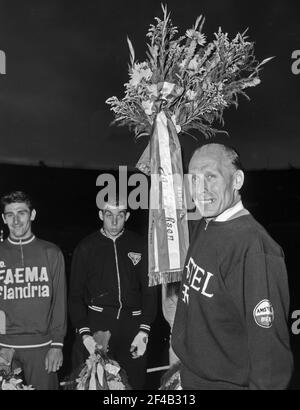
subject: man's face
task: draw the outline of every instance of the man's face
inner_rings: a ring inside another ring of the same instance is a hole
[[[195,153],[190,162],[189,169],[189,173],[192,177],[192,195],[196,205],[203,217],[216,217],[239,201],[239,197],[238,190],[234,189],[238,172],[239,174],[243,171],[236,171],[224,152],[219,148],[213,148],[209,147]]]
[[[125,207],[121,206],[106,205],[104,209],[99,212],[100,218],[103,222],[103,228],[110,236],[115,237],[123,230],[125,222],[126,222],[129,216],[129,212],[126,212]]]
[[[35,218],[36,214],[35,210],[30,211],[29,206],[25,203],[21,203],[15,202],[17,203],[12,203],[5,206],[4,212],[2,216],[4,223],[7,224],[9,231],[11,239],[25,239],[31,236],[31,223]]]

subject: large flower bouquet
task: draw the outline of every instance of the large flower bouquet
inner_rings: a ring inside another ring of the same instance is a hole
[[[100,348],[96,348],[95,353],[89,356],[76,381],[76,390],[129,390],[131,389],[128,383],[126,375],[117,362],[109,358],[106,352]]]
[[[132,390],[128,382],[126,373],[125,372],[116,361],[112,360],[108,355],[105,349],[97,345],[94,353],[90,355],[83,365],[80,366],[69,379],[61,383],[62,388],[66,390]]]
[[[149,41],[146,61],[140,62],[136,61],[133,45],[128,38],[130,53],[129,80],[125,85],[125,95],[121,100],[115,96],[106,99],[114,115],[114,122],[120,125],[128,125],[134,132],[136,137],[147,134],[150,138],[150,142],[138,162],[137,167],[146,174],[151,176],[148,247],[149,261],[149,285],[167,284],[181,280],[184,263],[188,247],[188,234],[186,200],[184,196],[183,173],[180,144],[177,133],[194,129],[199,131],[206,137],[211,137],[218,131],[213,124],[216,120],[223,123],[223,110],[231,105],[238,106],[238,94],[246,96],[245,89],[255,86],[260,83],[259,73],[262,67],[270,58],[257,62],[254,53],[254,43],[249,41],[246,32],[237,34],[232,40],[220,28],[211,42],[207,42],[207,36],[202,32],[205,19],[201,16],[197,18],[194,26],[178,37],[178,28],[173,25],[166,7],[162,6],[163,18],[155,18],[156,24],[151,24],[147,34]]]
[[[125,95],[121,100],[114,96],[107,99],[115,118],[115,122],[120,125],[127,125],[134,130],[137,137],[143,134],[150,135],[155,116],[162,106],[170,116],[176,127],[177,132],[186,132],[191,129],[197,129],[208,137],[214,135],[217,130],[212,125],[215,120],[223,121],[223,110],[233,104],[238,105],[238,93],[248,97],[244,90],[249,87],[254,87],[260,83],[259,72],[264,64],[272,58],[268,58],[259,63],[254,54],[254,43],[249,41],[246,32],[237,34],[232,40],[221,28],[214,34],[214,38],[211,42],[207,42],[207,36],[203,33],[204,17],[198,17],[193,27],[187,30],[184,35],[178,36],[178,29],[172,23],[166,7],[162,6],[163,12],[163,19],[156,17],[156,25],[151,24],[147,34],[149,39],[147,56],[146,60],[140,63],[136,61],[134,49],[128,38],[130,53],[129,80],[125,85]]]

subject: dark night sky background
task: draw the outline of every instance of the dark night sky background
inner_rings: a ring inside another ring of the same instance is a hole
[[[146,48],[146,33],[155,16],[161,16],[160,0],[123,0],[111,1],[89,0],[70,1],[64,0],[0,0],[0,49],[6,53],[6,75],[0,75],[0,163],[37,164],[42,160],[46,165],[82,168],[111,168],[121,164],[134,166],[147,142],[145,138],[135,142],[132,134],[125,128],[110,127],[111,115],[108,106],[103,102],[111,95],[123,96],[123,85],[127,80],[127,66],[129,55],[126,40],[127,35],[132,39],[139,62],[144,60]],[[210,41],[220,25],[231,37],[249,27],[250,40],[256,42],[256,56],[260,60],[270,56],[277,56],[262,71],[262,84],[249,90],[250,102],[241,97],[238,110],[231,108],[225,112],[225,128],[230,134],[229,142],[237,147],[241,154],[247,169],[300,167],[299,109],[300,105],[300,76],[292,73],[292,52],[300,49],[300,12],[299,1],[283,0],[266,1],[224,0],[169,0],[167,4],[174,24],[178,26],[181,33],[192,26],[200,13],[206,16],[204,31]],[[196,144],[190,136],[180,137],[185,163]]]

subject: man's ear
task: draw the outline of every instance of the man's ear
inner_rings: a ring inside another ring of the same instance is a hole
[[[7,224],[4,214],[2,212],[2,219],[5,225],[6,224]]]
[[[34,208],[31,212],[30,220],[33,221],[35,220],[36,216],[36,211]]]
[[[130,212],[127,211],[125,217],[125,221],[127,221],[130,215]]]
[[[104,221],[103,220],[103,211],[101,210],[99,210],[99,216],[100,220]]]
[[[234,175],[234,180],[233,185],[234,189],[238,190],[238,191],[242,188],[244,181],[244,172],[241,170],[237,170]]]

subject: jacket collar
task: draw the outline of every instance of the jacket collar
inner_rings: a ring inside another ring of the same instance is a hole
[[[233,216],[238,213],[245,209],[243,205],[241,199],[240,201],[230,208],[229,208],[215,218],[214,221],[219,222],[223,222],[233,218]]]
[[[23,240],[24,239],[15,240],[17,239],[12,239],[9,235],[7,239],[10,244],[17,245],[21,245],[19,244],[25,245],[30,243],[35,239],[35,235],[32,234],[30,237]]]
[[[109,239],[112,239],[110,240],[114,241],[118,238],[124,233],[124,229],[117,235],[114,237],[113,237],[106,233],[106,232],[103,227],[100,230],[101,234]]]

